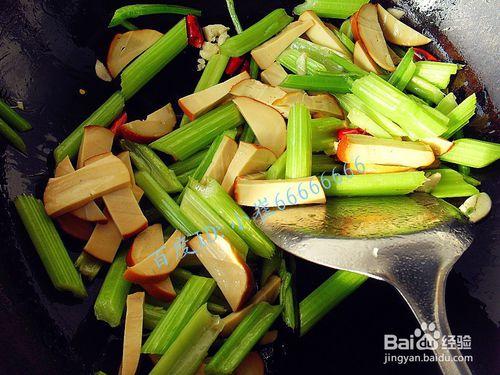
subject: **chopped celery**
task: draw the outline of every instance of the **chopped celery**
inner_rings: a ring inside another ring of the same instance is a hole
[[[331,176],[321,176],[321,182],[327,196],[377,196],[400,195],[408,194],[412,192],[423,184],[426,178],[424,172],[418,171],[413,172],[384,173],[380,174],[363,174],[348,176],[333,175]]]
[[[354,51],[355,44],[354,43],[347,35],[340,31],[336,29],[331,30],[334,32],[334,33],[344,45],[352,54]]]
[[[450,82],[451,75],[456,74],[460,66],[457,64],[432,61],[420,61],[415,63],[416,68],[415,75],[424,79],[440,89],[446,89]]]
[[[339,73],[327,73],[325,72],[320,74],[311,76],[299,75],[288,75],[280,86],[288,88],[317,91],[326,91],[332,93],[349,93],[352,83],[352,76],[347,74]]]
[[[176,5],[158,4],[137,4],[120,7],[116,10],[108,26],[109,27],[113,27],[122,24],[124,21],[147,15],[164,14],[173,14],[186,15],[190,14],[198,16],[201,16],[201,11],[196,9]]]
[[[441,178],[438,184],[431,192],[432,195],[438,198],[443,198],[466,197],[479,193],[478,189],[466,182],[464,180],[463,176],[458,172],[452,169],[448,168],[440,168],[442,169],[429,170],[430,174],[439,173],[441,174]]]
[[[17,132],[8,125],[5,121],[0,118],[0,136],[1,136],[7,140],[16,148],[20,151],[26,154],[26,145],[23,140]]]
[[[268,259],[264,259],[262,265],[262,270],[261,274],[260,287],[262,288],[266,283],[269,277],[277,271],[279,270],[281,264],[282,256],[283,258],[282,253],[281,251],[277,251],[272,257]]]
[[[336,163],[334,159],[331,157],[327,155],[322,154],[324,155],[318,154],[320,155],[312,155],[312,169],[311,171],[313,175],[318,174],[320,174],[325,171],[330,172],[335,168],[339,168],[337,169],[340,170],[341,166],[340,164]]]
[[[311,176],[312,141],[312,131],[311,120],[309,111],[305,105],[301,103],[294,103],[291,108],[289,114],[287,133],[287,152],[285,178],[298,178]]]
[[[187,171],[184,173],[178,176],[178,179],[180,183],[184,186],[186,186],[186,185],[191,177],[192,177],[196,170],[194,167],[192,170]]]
[[[268,170],[266,174],[266,179],[269,180],[285,179],[286,163],[286,150],[271,166]]]
[[[32,127],[27,120],[22,117],[15,111],[6,103],[0,99],[0,117],[11,126],[18,131],[26,131],[32,129]]]
[[[341,270],[336,272],[305,298],[300,303],[300,334],[301,336],[308,332],[312,327],[332,309],[360,287],[368,278],[367,276]]]
[[[184,160],[176,162],[168,166],[177,176],[183,174],[196,168],[203,159],[205,155],[208,151],[208,148],[195,154]]]
[[[83,250],[75,262],[75,266],[83,276],[92,281],[97,275],[104,263],[100,260],[87,253]]]
[[[449,121],[448,128],[442,137],[448,139],[464,127],[475,114],[476,104],[476,94],[474,93],[468,97],[463,101],[455,108],[448,113]]]
[[[416,68],[414,61],[413,63],[414,51],[411,47],[406,53],[394,72],[390,75],[388,82],[400,90],[403,91],[413,76]]]
[[[195,374],[206,356],[210,347],[216,339],[225,325],[218,315],[212,315],[207,308],[207,304],[200,306],[165,352],[150,373],[152,375],[160,375],[164,374],[177,375],[184,375]]]
[[[273,11],[256,23],[243,31],[239,35],[229,38],[221,47],[221,51],[222,53],[231,57],[235,57],[242,56],[272,37],[289,24],[293,19],[292,17],[288,16],[285,10],[280,8]]]
[[[352,32],[351,20],[349,19],[347,19],[343,21],[339,29],[339,31],[349,37],[351,41],[354,41],[354,36]]]
[[[393,137],[368,116],[360,110],[356,108],[352,108],[349,112],[347,117],[353,126],[360,128],[364,130],[371,135],[375,137],[382,138],[392,139]]]
[[[183,160],[205,148],[219,135],[225,131],[236,127],[244,123],[244,119],[233,102],[229,102],[205,114],[191,122],[187,125],[177,129],[150,144],[152,148],[171,155],[178,160]]]
[[[413,93],[423,99],[427,101],[432,103],[437,104],[445,97],[444,93],[437,87],[431,83],[422,78],[418,76],[413,76],[406,86],[406,90]]]
[[[81,298],[85,298],[87,294],[80,275],[75,268],[60,237],[54,224],[51,219],[46,213],[42,202],[30,195],[21,195],[16,197],[14,203],[17,211],[44,267],[55,288],[62,291],[69,291],[75,296]]]
[[[331,18],[346,19],[359,10],[361,6],[369,2],[369,0],[305,0],[304,4],[297,5],[294,9],[294,13],[299,15],[308,10],[314,11],[318,16],[322,17]]]
[[[187,46],[188,42],[187,34],[186,19],[184,18],[174,26],[143,53],[139,56],[129,65],[125,68],[121,74],[121,83],[122,93],[127,101],[132,97],[170,62]]]
[[[243,32],[243,29],[241,25],[235,9],[234,0],[226,0],[226,4],[232,21],[236,31],[239,34]]]
[[[476,187],[481,185],[481,181],[478,180],[469,175],[463,175],[462,173],[462,177],[464,178],[464,181]]]
[[[290,272],[287,268],[285,259],[282,260],[279,273],[282,283],[281,281],[279,296],[280,304],[283,308],[282,313],[283,320],[286,325],[293,330],[300,330],[300,316],[298,310],[298,306],[296,302],[293,284],[293,274],[295,270],[293,258],[289,257],[290,261],[293,262],[293,266]]]
[[[245,124],[241,135],[239,139],[239,141],[241,141],[249,143],[254,143],[255,139],[255,135],[251,127],[247,124]]]
[[[112,327],[116,327],[120,324],[128,293],[132,284],[124,279],[123,275],[127,267],[125,258],[126,258],[127,251],[124,249],[116,256],[109,269],[94,305],[94,309],[95,315],[98,320],[102,320],[106,322]]]
[[[289,48],[280,54],[277,60],[280,64],[295,74],[299,74],[298,62],[302,52]],[[322,64],[310,57],[306,58],[305,70],[306,74],[310,75],[314,75],[322,71],[327,71],[326,67]]]
[[[458,106],[456,99],[456,97],[453,93],[449,93],[440,101],[436,107],[436,109],[445,115],[449,115],[450,112]]]
[[[123,20],[120,25],[130,31],[138,30],[139,28],[129,21],[127,20]]]
[[[500,144],[473,139],[463,138],[454,141],[454,144],[448,152],[439,157],[443,161],[475,168],[482,168],[494,162],[500,158]]]
[[[332,152],[334,147],[333,143],[336,141],[336,135],[338,130],[345,127],[345,122],[341,120],[334,117],[324,117],[326,118],[311,119],[312,137],[312,151],[315,152],[325,151]]]
[[[166,310],[161,306],[156,306],[146,303],[143,306],[143,324],[145,329],[153,330],[166,313]]]

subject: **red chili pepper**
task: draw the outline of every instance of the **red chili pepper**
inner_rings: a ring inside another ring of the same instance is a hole
[[[232,75],[241,67],[245,60],[245,56],[241,56],[237,57],[232,57],[229,61],[225,70],[226,75]]]
[[[128,117],[126,112],[123,112],[113,123],[110,129],[115,135],[119,135],[121,130],[121,128],[126,122],[127,124]]]
[[[186,19],[187,23],[188,44],[196,48],[202,48],[204,42],[204,38],[196,16],[192,15],[187,15]]]
[[[250,61],[247,59],[246,59],[243,64],[239,72],[240,73],[244,72],[245,70],[248,73],[250,73]]]
[[[437,58],[427,51],[421,48],[415,47],[413,48],[415,53],[414,55],[414,59],[417,61],[425,60],[429,61],[433,61],[437,62],[439,61]]]
[[[348,128],[344,129],[342,129],[338,130],[337,135],[337,137],[339,141],[343,139],[346,135],[351,134],[367,134],[363,129],[359,128],[352,129]]]

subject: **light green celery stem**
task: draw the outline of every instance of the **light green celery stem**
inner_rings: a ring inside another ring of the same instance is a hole
[[[176,339],[199,307],[206,303],[213,291],[216,285],[213,279],[193,275],[189,279],[180,292],[169,307],[166,313],[151,333],[142,348],[142,353],[155,354],[164,354]]]
[[[411,139],[420,139],[438,136],[445,132],[447,128],[438,122],[417,104],[402,92],[381,78],[371,72],[369,75],[358,79],[352,84],[352,92],[368,106],[400,125],[402,129],[406,131]]]
[[[0,136],[4,138],[9,141],[12,145],[20,151],[24,153],[26,153],[26,146],[23,140],[20,136],[20,135],[16,133],[16,131],[11,128],[7,123],[0,118]]]
[[[251,57],[249,69],[251,78],[256,79],[258,79],[259,69],[259,67],[255,60],[252,58]]]
[[[175,284],[184,285],[193,275],[191,272],[185,269],[178,267],[171,273],[173,283]]]
[[[256,23],[239,34],[228,39],[221,47],[221,53],[225,54],[231,57],[235,57],[242,56],[272,37],[288,25],[293,19],[292,17],[288,16],[285,10],[280,8],[273,11]]]
[[[283,256],[281,250],[278,250],[271,258],[263,260],[262,265],[260,284],[261,288],[265,285],[270,276],[279,270]]]
[[[138,30],[138,27],[133,24],[129,21],[128,20],[124,20],[123,22],[122,20],[121,26],[122,26],[128,30],[131,31]]]
[[[354,37],[352,32],[351,21],[350,19],[347,19],[343,21],[339,29],[339,31],[349,37],[351,41],[354,41]]]
[[[42,202],[31,195],[20,195],[15,198],[14,203],[17,211],[43,264],[46,271],[55,288],[58,290],[71,292],[75,296],[81,298],[85,298],[87,294],[80,275],[75,268],[61,239],[54,224],[51,219],[46,213]]]
[[[108,26],[109,27],[113,27],[121,24],[126,20],[148,15],[165,14],[173,14],[186,15],[190,14],[198,16],[201,16],[201,11],[197,9],[174,5],[160,4],[138,4],[134,5],[130,5],[121,7],[116,10]]]
[[[94,312],[97,319],[107,322],[112,327],[117,327],[120,323],[126,302],[127,296],[131,286],[131,283],[124,279],[123,275],[127,267],[125,258],[127,253],[126,249],[124,249],[116,256],[109,269],[94,305]]]
[[[475,114],[476,106],[476,94],[474,93],[461,102],[458,106],[448,113],[449,121],[448,128],[441,137],[448,139],[464,127]]]
[[[323,17],[330,18],[345,19],[349,17],[357,11],[358,11],[361,6],[369,2],[369,0],[306,0],[303,4],[297,5],[294,9],[294,13],[299,15],[308,10],[314,11],[318,16]]]
[[[197,230],[203,233],[210,233],[216,236],[225,236],[237,250],[245,260],[248,250],[248,246],[246,243],[219,215],[199,194],[199,193],[188,187],[186,187],[181,204],[181,210],[195,225]]]
[[[255,141],[255,135],[253,131],[249,125],[247,124],[245,124],[243,130],[243,131],[239,139],[239,141],[241,141],[249,143],[254,143]]]
[[[298,311],[298,306],[296,303],[292,284],[293,280],[293,273],[288,271],[287,269],[285,260],[283,258],[281,265],[279,275],[280,273],[281,282],[279,296],[280,305],[283,307],[282,313],[282,317],[284,322],[287,326],[293,330],[300,329],[300,316]]]
[[[130,151],[130,157],[134,166],[140,171],[148,172],[153,178],[159,182],[164,190],[168,193],[175,193],[182,190],[182,185],[178,180],[175,173],[166,166],[166,165],[157,154],[146,145],[140,144],[123,139],[119,141],[122,149]]]
[[[414,172],[405,172],[377,174],[363,174],[348,176],[338,176],[333,177],[325,175],[321,177],[322,185],[327,196],[377,196],[400,195],[405,195],[412,192],[423,184],[426,178],[423,172],[418,171]]]
[[[203,184],[195,183],[192,187],[212,209],[214,209],[217,213],[249,246],[253,253],[265,258],[272,257],[276,249],[274,244],[269,239],[238,204],[232,199],[216,180],[211,179],[208,183]]]
[[[208,151],[208,149],[204,149],[184,160],[176,162],[167,167],[174,172],[177,176],[185,173],[197,167],[203,159]]]
[[[149,330],[153,330],[166,313],[166,310],[161,306],[156,306],[146,303],[143,306],[143,327]]]
[[[345,127],[345,122],[341,120],[334,117],[324,117],[326,118],[311,119],[312,137],[312,151],[315,152],[325,151],[329,151],[333,150],[334,145],[332,144],[337,140],[336,137],[337,131]]]
[[[292,75],[287,76],[280,86],[288,88],[317,91],[326,91],[332,93],[340,94],[349,92],[352,85],[352,76],[347,74],[339,73],[321,73],[323,74],[310,76]]]
[[[464,181],[476,187],[481,185],[481,181],[478,180],[469,175],[464,175],[463,173],[462,176],[464,179]]]
[[[87,278],[87,279],[92,280],[95,278],[102,267],[104,263],[100,260],[87,253],[83,250],[75,262],[75,266],[81,274]]]
[[[143,189],[146,196],[154,206],[172,226],[179,230],[187,236],[194,234],[196,231],[196,226],[182,212],[180,208],[177,204],[162,187],[159,182],[154,179],[150,174],[144,171],[135,172],[135,178],[137,185]]]
[[[255,306],[236,328],[230,336],[212,358],[205,368],[206,375],[231,375],[250,351],[268,330],[281,312],[281,306],[272,306],[264,301]]]
[[[396,69],[390,76],[388,82],[403,92],[407,85],[412,78],[414,74],[416,67],[415,63],[413,62],[414,52],[413,48],[409,48],[398,65]]]
[[[334,34],[335,34],[348,50],[352,53],[354,52],[354,49],[355,45],[353,41],[347,35],[340,31],[336,29],[333,29]]]
[[[454,141],[454,144],[448,152],[440,156],[440,160],[443,161],[475,168],[482,168],[491,164],[500,158],[500,144],[468,138],[463,138]]]
[[[364,130],[374,137],[390,139],[394,138],[390,134],[381,127],[367,115],[363,112],[356,108],[352,108],[349,112],[347,117],[353,126]]]
[[[295,74],[299,74],[298,60],[303,52],[288,48],[280,54],[277,60],[280,64]],[[310,57],[307,57],[305,60],[306,64],[305,69],[307,75],[314,75],[322,71],[326,72],[327,68],[322,64]]]
[[[233,139],[233,141],[237,133],[236,129],[231,129],[221,134],[215,138],[208,150],[203,159],[198,165],[192,177],[196,180],[200,180],[204,177],[207,170],[210,166],[223,140],[226,136]]]
[[[271,166],[266,173],[266,179],[269,180],[285,179],[286,166],[286,162],[287,158],[286,155],[287,151],[285,151],[275,161]]]
[[[0,117],[11,126],[18,131],[26,131],[32,129],[32,127],[28,121],[22,117],[16,112],[6,103],[0,99]]]
[[[406,86],[406,90],[413,93],[421,98],[434,104],[438,104],[445,96],[443,92],[437,87],[431,83],[422,78],[418,76],[413,76]]]
[[[321,319],[348,296],[358,289],[368,278],[367,276],[341,270],[336,272],[305,298],[301,301],[299,306],[301,326],[300,331],[301,336],[305,334]]]
[[[308,109],[303,103],[296,103],[292,105],[289,113],[287,133],[287,151],[285,176],[287,179],[307,177],[311,176],[312,152],[312,130],[310,114]]]
[[[427,114],[431,116],[435,121],[443,126],[448,127],[448,126],[450,119],[445,115],[433,107],[432,107],[425,103],[419,103],[420,107],[424,109],[427,113]]]
[[[458,106],[458,104],[456,100],[456,96],[452,93],[449,93],[441,100],[435,108],[435,109],[439,111],[445,115],[447,115],[454,109]]]
[[[422,78],[431,83],[440,89],[446,89],[450,82],[451,76],[452,75],[456,74],[460,66],[458,64],[441,62],[429,61],[420,61],[415,63],[416,66],[415,75]]]
[[[150,373],[152,375],[161,375],[165,374],[174,375],[191,375],[196,373],[203,360],[207,355],[210,347],[216,339],[224,327],[224,323],[218,315],[213,315],[208,311],[206,303],[199,308],[179,334],[175,340],[166,351]]]
[[[238,18],[233,0],[226,0],[226,4],[232,21],[236,31],[239,34],[243,32],[243,29]]]
[[[424,100],[415,95],[411,94],[407,94],[407,96],[418,104],[423,105],[424,105],[428,106],[428,102],[427,102]]]
[[[205,114],[191,122],[188,126],[184,126],[172,132],[150,144],[152,148],[171,155],[178,160],[183,160],[210,145],[216,137],[225,131],[236,127],[243,124],[244,120],[236,106],[232,101]]]
[[[63,160],[68,155],[71,159],[77,155],[83,134],[83,128],[88,125],[95,125],[107,127],[112,123],[112,121],[122,113],[125,103],[122,93],[118,91],[116,92],[92,114],[83,122],[62,142],[58,145],[54,151],[54,155],[56,164]]]
[[[344,111],[348,112],[355,108],[360,110],[370,117],[374,121],[382,128],[386,131],[393,136],[407,136],[407,133],[391,120],[378,112],[364,103],[361,99],[352,94],[337,94],[336,97]]]
[[[215,54],[217,55],[212,56],[206,65],[198,82],[194,90],[195,93],[203,90],[213,86],[219,83],[221,78],[224,73],[226,67],[230,57],[220,54]],[[182,126],[190,122],[189,118],[185,115],[183,115],[180,126]]]
[[[339,55],[333,50],[319,45],[301,38],[297,38],[290,46],[290,48],[297,50],[301,52],[306,52],[307,55],[325,66],[328,70],[333,72],[343,70],[349,73],[353,73],[359,76],[363,76],[369,73],[360,68],[352,62]]]
[[[458,165],[457,168],[460,173],[464,176],[464,178],[470,174],[471,168],[467,166],[462,165]],[[462,129],[455,134],[455,140],[458,139],[464,138],[464,135]]]
[[[187,46],[187,30],[185,17],[160,38],[142,54],[133,61],[130,65],[125,68],[121,74],[121,86],[123,95],[127,101],[132,97],[157,74]]]
[[[193,168],[193,169],[186,172],[178,176],[178,179],[180,183],[184,186],[189,182],[189,180],[194,174],[196,170],[196,169]],[[180,200],[181,202],[181,199]]]
[[[479,193],[478,189],[465,181],[463,176],[458,172],[452,169],[448,168],[440,168],[442,169],[428,170],[432,174],[437,173],[441,173],[441,178],[438,184],[431,192],[432,195],[438,198],[445,198],[466,197],[474,195]]]
[[[320,174],[323,172],[331,172],[334,168],[338,168],[340,171],[342,167],[341,164],[335,162],[333,158],[327,155],[321,154],[315,155],[314,153],[312,156],[312,169],[311,171],[313,175]]]

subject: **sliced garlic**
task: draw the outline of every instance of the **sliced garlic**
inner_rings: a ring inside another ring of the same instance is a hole
[[[213,25],[208,25],[204,27],[203,28],[203,32],[206,40],[210,42],[216,42],[217,38],[228,31],[230,29],[229,28],[221,24],[211,24]]]
[[[223,33],[219,36],[217,40],[217,44],[220,46],[229,38],[229,34],[226,32]]]
[[[476,194],[468,198],[459,208],[469,219],[473,223],[475,223],[487,216],[491,209],[492,205],[491,199],[487,193],[481,192],[483,193]]]
[[[442,177],[440,173],[434,173],[427,177],[423,184],[418,188],[414,191],[428,193],[432,191],[438,184],[440,182],[441,178]]]
[[[206,60],[205,60],[201,58],[197,59],[197,71],[202,71],[206,66]]]
[[[210,60],[210,58],[218,53],[219,53],[219,46],[216,44],[211,43],[207,42],[204,42],[202,49],[200,51],[200,57],[201,57],[206,60]]]
[[[113,81],[112,80],[112,78],[109,72],[105,66],[101,61],[97,59],[96,62],[95,66],[95,70],[97,77],[104,81],[109,82]]]

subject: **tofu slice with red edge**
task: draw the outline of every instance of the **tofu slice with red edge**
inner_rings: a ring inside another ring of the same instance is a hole
[[[124,333],[122,361],[120,373],[122,375],[135,375],[139,364],[142,340],[143,320],[143,313],[145,296],[144,292],[137,292],[127,296],[126,307],[127,305],[126,312]]]
[[[285,96],[286,92],[282,89],[278,87],[274,87],[263,83],[257,80],[253,79],[247,79],[233,86],[230,92],[233,96],[240,97],[248,97],[270,106],[277,100]]]
[[[113,260],[118,250],[122,240],[121,234],[114,222],[109,215],[109,214],[105,209],[105,213],[108,218],[107,224],[96,224],[91,236],[84,247],[84,251],[98,259],[107,263],[112,263]]]
[[[216,180],[220,184],[225,176],[229,166],[236,153],[238,148],[238,144],[231,138],[227,136],[224,136],[212,160],[203,177],[210,177]]]
[[[154,141],[171,132],[175,126],[176,122],[176,116],[170,103],[147,116],[146,120],[137,120],[126,123],[121,126],[121,135],[125,138],[134,142],[141,143],[149,143]]]
[[[400,21],[392,15],[379,4],[377,4],[378,17],[384,36],[388,41],[397,45],[410,47],[428,44],[432,40]]]
[[[366,71],[371,72],[378,74],[382,74],[382,71],[370,56],[365,49],[361,41],[357,41],[354,46],[353,59],[354,64]]]
[[[94,225],[90,222],[79,219],[79,218],[68,213],[59,217],[56,219],[61,229],[66,233],[75,238],[85,241],[89,239],[93,231]]]

